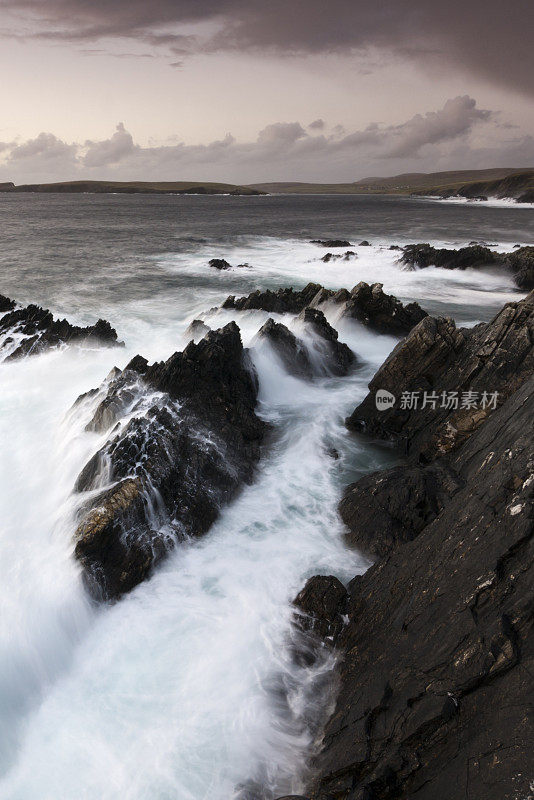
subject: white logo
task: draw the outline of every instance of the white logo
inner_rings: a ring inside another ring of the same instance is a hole
[[[379,411],[386,410],[394,406],[396,399],[394,395],[388,391],[383,389],[380,389],[376,391],[375,400],[376,406]]]

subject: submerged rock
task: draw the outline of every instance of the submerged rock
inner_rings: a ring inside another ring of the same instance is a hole
[[[198,344],[190,343],[182,353],[176,353],[166,361],[148,365],[145,359],[137,356],[116,379],[103,403],[107,409],[114,406],[118,387],[127,392],[133,373],[139,368],[137,379],[146,392],[142,402],[148,410],[140,416],[134,416],[92,457],[76,481],[76,491],[94,492],[81,508],[81,517],[75,536],[75,553],[84,568],[84,576],[93,593],[106,599],[115,599],[147,577],[154,565],[180,539],[205,533],[218,516],[221,507],[231,499],[243,483],[251,481],[266,426],[255,414],[257,387],[256,379],[235,322],[209,333]]]
[[[197,342],[205,336],[211,329],[208,325],[205,324],[202,320],[198,319],[194,319],[190,324],[185,332],[185,337],[196,342]]]
[[[336,239],[328,239],[324,240],[312,240],[311,243],[328,248],[333,248],[350,247],[354,246],[350,242],[346,240]]]
[[[342,260],[347,261],[355,259],[359,256],[353,251],[348,250],[343,254],[326,253],[321,259],[322,262],[327,263],[333,260]]]
[[[293,602],[297,610],[296,619],[298,626],[304,631],[312,631],[322,640],[335,644],[343,627],[347,608],[347,590],[335,576],[317,576],[310,578]]]
[[[491,322],[478,325],[471,329],[457,329],[452,319],[427,317],[395,348],[369,384],[370,392],[347,420],[348,427],[382,438],[400,441],[411,458],[425,463],[456,448],[472,434],[487,418],[534,370],[534,291],[523,300],[506,304]],[[376,392],[383,389],[395,396],[394,404],[384,409],[377,409]]]
[[[117,333],[106,320],[100,319],[93,326],[81,327],[72,325],[65,319],[59,320],[54,318],[51,312],[33,304],[23,308],[16,308],[15,303],[7,298],[1,298],[3,310],[11,309],[0,318],[0,352],[17,337],[21,340],[16,348],[4,360],[13,360],[23,356],[37,354],[49,349],[54,349],[64,344],[81,343],[114,346],[124,346],[123,342],[117,342]]]

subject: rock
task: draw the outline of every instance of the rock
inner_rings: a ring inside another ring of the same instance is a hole
[[[435,248],[428,243],[405,245],[400,262],[412,268],[424,268],[432,266],[448,269],[455,269],[480,268],[489,266],[502,265],[502,256],[483,246],[476,244],[457,249]]]
[[[334,576],[314,576],[308,580],[293,602],[297,610],[296,619],[298,626],[305,631],[312,631],[324,641],[334,645],[344,625],[344,616],[347,610],[347,591],[341,582]]]
[[[292,288],[281,288],[274,292],[270,290],[256,290],[247,296],[235,299],[235,296],[229,296],[221,306],[226,309],[230,308],[238,310],[262,310],[272,313],[297,313],[310,304],[317,292],[323,288],[318,284],[310,283],[303,289],[297,292]]]
[[[17,303],[4,295],[0,295],[0,312],[5,312],[10,311],[14,309],[16,304]]]
[[[328,263],[332,260],[342,260],[346,261],[357,258],[357,254],[353,251],[348,250],[343,254],[338,254],[328,253],[324,255],[321,259],[324,263]]]
[[[201,339],[211,330],[203,321],[198,319],[194,319],[190,324],[185,332],[185,337],[196,342],[197,342]]]
[[[382,284],[369,284],[361,282],[349,292],[345,289],[335,291],[325,288],[318,284],[310,283],[301,291],[296,291],[291,288],[279,289],[275,292],[268,290],[262,292],[258,290],[245,297],[237,298],[229,296],[221,307],[242,310],[256,309],[274,313],[300,313],[307,307],[315,308],[327,302],[340,306],[344,305],[340,312],[341,316],[352,318],[380,332],[403,337],[428,314],[416,303],[404,305],[393,296],[385,294],[382,289]]]
[[[526,246],[515,249],[515,252],[510,253],[505,256],[505,262],[513,274],[517,286],[522,289],[526,290],[530,290],[534,289],[534,246]]]
[[[327,372],[334,375],[343,376],[349,372],[355,363],[355,355],[347,345],[338,341],[338,333],[328,322],[322,311],[314,308],[306,307],[297,319],[312,336],[315,349]],[[320,369],[321,365],[317,363],[317,359],[313,359],[316,370]]]
[[[369,384],[370,392],[347,420],[347,427],[382,438],[400,441],[410,459],[425,463],[456,448],[472,434],[494,410],[495,405],[501,405],[534,369],[532,342],[534,338],[534,291],[518,303],[507,303],[491,322],[468,329],[457,329],[452,319],[425,317],[392,352]],[[377,410],[376,395],[377,390],[386,390],[396,397],[394,405],[385,409]],[[416,408],[410,400],[415,394],[419,399]],[[427,395],[426,407],[422,408],[425,391]]]
[[[395,245],[390,245],[388,249],[391,251],[395,250],[399,251],[403,249],[398,245],[393,244]]]
[[[534,203],[534,188],[526,191],[521,194],[516,198],[516,202],[521,203]]]
[[[23,308],[14,308],[0,318],[0,352],[6,344],[6,340],[13,341],[13,333],[23,337],[18,346],[5,360],[13,360],[23,356],[37,354],[49,349],[53,349],[65,344],[79,343],[94,344],[110,346],[124,346],[123,342],[117,342],[117,333],[106,320],[100,319],[92,326],[82,327],[71,325],[66,319],[58,320],[54,319],[51,312],[36,305],[29,305]]]
[[[347,540],[350,545],[369,555],[383,557],[399,544],[414,540],[430,522],[435,519],[448,501],[461,487],[462,483],[456,473],[445,465],[434,464],[426,466],[415,465],[411,467],[402,466],[365,476],[346,489],[339,507],[341,517],[348,529]]]
[[[360,248],[362,246],[367,246],[365,247],[371,246],[369,241],[365,240],[362,240],[359,244]]]
[[[268,341],[271,346],[281,360],[285,368],[289,373],[302,378],[312,379],[314,372],[308,354],[307,350],[303,342],[299,339],[284,325],[276,322],[270,317],[257,334],[259,339]]]
[[[511,800],[531,794],[529,766],[534,745],[534,720],[530,712],[534,652],[532,630],[532,586],[534,582],[534,379],[531,374],[447,461],[462,484],[425,518],[417,517],[418,536],[387,543],[387,556],[349,584],[346,610],[348,621],[338,636],[340,659],[336,680],[340,686],[334,710],[326,724],[320,754],[312,760],[309,793],[313,800],[349,800],[413,798],[463,800]],[[382,472],[374,476],[377,492],[371,502],[383,504],[387,515],[403,513],[393,492],[379,493]],[[492,362],[495,373],[503,368],[501,360]],[[415,475],[416,492],[425,491]],[[410,521],[414,498],[408,500]]]
[[[147,411],[131,419],[87,462],[76,483],[76,492],[91,491],[91,495],[82,507],[80,520],[75,535],[75,555],[82,564],[87,585],[96,596],[115,600],[147,577],[154,566],[178,540],[204,534],[219,515],[220,508],[231,500],[243,483],[251,481],[266,426],[255,414],[257,384],[248,355],[243,349],[239,331],[234,322],[221,329],[209,333],[198,344],[190,343],[182,353],[176,353],[166,361],[150,365],[138,355],[111,385],[105,403],[116,417],[116,387],[127,391],[134,367],[139,365],[141,372],[137,378],[144,391],[138,400]]]
[[[428,314],[415,302],[405,306],[393,296],[383,293],[382,284],[377,283],[372,285],[361,282],[353,288],[342,312],[342,316],[354,319],[382,333],[388,333],[394,335],[405,335]]]
[[[326,240],[312,240],[311,243],[324,247],[329,248],[353,247],[353,245],[347,240],[328,239]]]
[[[216,258],[212,258],[214,259],[210,259],[208,263],[210,267],[220,270],[224,270],[231,269],[232,265],[224,259]]]

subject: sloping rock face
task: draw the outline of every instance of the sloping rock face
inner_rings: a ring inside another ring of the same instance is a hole
[[[452,319],[427,317],[395,348],[369,384],[370,392],[347,420],[348,427],[381,438],[401,441],[409,458],[425,463],[456,448],[489,417],[495,406],[503,403],[534,370],[534,291],[523,300],[506,305],[490,323],[479,325],[472,329],[457,329]],[[384,389],[396,397],[395,405],[384,410],[376,409],[376,392]]]
[[[24,356],[37,354],[49,349],[54,349],[64,344],[79,343],[91,343],[110,346],[123,346],[123,342],[118,342],[116,332],[106,320],[99,319],[94,326],[81,327],[72,325],[65,319],[60,320],[54,319],[51,312],[35,305],[17,309],[14,301],[2,296],[0,300],[0,311],[8,311],[0,319],[0,356],[15,339],[20,339],[18,346],[3,360],[13,360]]]
[[[268,290],[262,292],[258,290],[243,298],[228,297],[221,307],[242,310],[253,309],[276,313],[291,313],[298,314],[308,307],[317,308],[328,302],[339,307],[341,316],[355,319],[379,332],[403,337],[428,314],[416,302],[404,305],[396,298],[383,292],[382,284],[368,284],[360,281],[350,292],[345,289],[334,291],[313,283],[308,284],[302,291],[295,291],[291,288],[280,289],[275,292]]]
[[[457,474],[455,492],[445,493],[428,518],[420,513],[418,498],[430,466],[415,466],[404,480],[415,486],[415,493],[407,498],[407,511],[402,512],[388,472],[368,477],[355,495],[352,488],[344,500],[357,541],[364,539],[384,558],[349,584],[346,605],[347,622],[336,639],[342,653],[337,675],[340,685],[335,710],[326,726],[322,749],[312,765],[314,773],[309,795],[316,800],[395,800],[402,798],[465,800],[517,800],[531,795],[534,718],[532,714],[532,675],[534,668],[533,604],[534,564],[534,377],[529,377],[447,461],[447,472]],[[358,516],[365,489],[383,509],[371,528],[367,512]],[[414,536],[383,538],[394,519]],[[434,477],[428,499],[436,496]]]
[[[221,507],[233,497],[243,483],[251,481],[266,426],[255,414],[257,387],[256,379],[235,323],[211,332],[197,344],[191,342],[182,353],[176,353],[166,361],[150,365],[138,355],[124,371],[113,378],[88,427],[100,431],[114,424],[128,411],[130,418],[87,464],[77,480],[76,491],[94,491],[82,508],[80,522],[75,535],[75,553],[82,565],[89,588],[98,598],[113,599],[128,591],[149,575],[153,566],[180,539],[205,533],[218,516]],[[139,394],[139,384],[144,388],[144,396]]]

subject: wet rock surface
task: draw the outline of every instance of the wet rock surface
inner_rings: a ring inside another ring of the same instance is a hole
[[[457,269],[478,268],[502,264],[503,260],[501,255],[492,251],[488,247],[478,244],[474,244],[458,249],[436,248],[427,243],[405,245],[400,261],[410,267],[424,268],[432,266],[448,269]]]
[[[140,355],[133,359],[124,371],[113,378],[89,425],[96,431],[115,423],[133,401],[144,405],[142,414],[132,416],[89,461],[79,476],[75,487],[78,492],[92,492],[81,508],[79,524],[75,534],[75,554],[82,564],[89,589],[98,597],[111,600],[128,591],[149,575],[152,568],[176,542],[187,537],[203,535],[218,517],[220,508],[232,498],[242,484],[252,480],[266,426],[255,414],[257,388],[256,379],[235,322],[209,333],[198,344],[190,343],[183,352],[176,353],[166,361],[149,365]],[[133,387],[136,381],[144,387],[144,394],[136,394]]]
[[[348,595],[345,586],[334,576],[312,576],[294,600],[294,605],[297,610],[296,618],[298,626],[305,631],[311,631],[326,643],[335,644],[345,624],[344,620],[347,610]]]
[[[361,282],[352,289],[343,309],[342,316],[354,319],[380,332],[402,336],[407,333],[428,314],[415,302],[404,305],[392,295],[383,292],[382,284],[376,283],[371,285]]]
[[[526,290],[530,290],[534,289],[534,246],[527,246],[516,249],[505,257],[505,262],[513,274],[516,283],[519,288]]]
[[[208,261],[209,266],[215,269],[222,270],[227,270],[232,268],[232,265],[224,259],[218,258],[213,258]]]
[[[411,459],[426,463],[455,449],[487,419],[497,406],[503,403],[534,370],[534,291],[520,302],[506,304],[491,322],[468,329],[457,329],[453,319],[426,317],[395,348],[369,384],[370,392],[347,420],[348,427],[381,438],[399,441]],[[377,390],[387,390],[397,399],[392,407],[378,411],[376,404]],[[414,396],[418,398],[415,406],[410,399]]]
[[[314,373],[307,349],[302,341],[296,337],[294,333],[281,323],[276,322],[270,317],[258,332],[259,341],[267,341],[281,360],[286,370],[291,374],[307,379],[311,379]]]
[[[317,371],[321,371],[322,364],[326,372],[334,375],[341,376],[348,374],[356,361],[355,355],[347,345],[338,341],[338,333],[328,322],[323,312],[318,309],[308,307],[303,310],[298,318],[298,322],[302,324],[305,330],[311,333],[314,341],[314,346],[320,358],[320,362],[315,361]]]
[[[396,298],[383,292],[382,284],[376,283],[371,285],[361,281],[350,292],[346,289],[332,290],[315,283],[308,284],[304,289],[297,291],[291,288],[283,288],[274,292],[270,290],[263,291],[257,290],[249,295],[241,298],[230,296],[224,301],[222,308],[228,309],[247,310],[253,309],[276,313],[291,313],[298,314],[308,307],[317,308],[326,302],[338,307],[336,311],[341,316],[351,318],[380,332],[402,337],[428,314],[415,302],[404,305]]]
[[[123,346],[123,343],[118,341],[116,332],[106,320],[100,319],[92,326],[81,327],[70,324],[66,319],[55,319],[50,311],[35,305],[17,308],[15,302],[6,297],[0,296],[0,312],[7,311],[0,319],[0,354],[17,339],[18,345],[3,360],[14,360],[24,356],[38,354],[48,349],[53,349],[65,344],[75,343],[92,345]]]
[[[318,800],[350,800],[407,798],[464,800],[512,800],[529,796],[531,755],[534,744],[531,677],[534,666],[532,585],[534,580],[534,380],[531,376],[461,447],[447,466],[457,474],[460,486],[444,503],[438,514],[410,541],[390,541],[381,560],[348,585],[347,623],[337,639],[342,655],[338,673],[340,687],[335,710],[326,726],[322,750],[312,764],[315,774],[309,793]],[[398,515],[397,503],[382,495],[382,504],[391,516]],[[369,477],[379,490],[384,472]],[[372,542],[373,529],[366,533]]]
[[[430,347],[412,361],[414,372],[437,377],[451,369],[456,376],[466,373],[473,380],[483,369],[487,379],[506,387],[504,400],[444,454],[422,444],[443,421],[437,408],[415,432],[415,453],[426,452],[430,463],[410,463],[366,476],[347,488],[340,507],[351,544],[380,558],[372,567],[349,583],[341,607],[345,623],[333,634],[340,660],[336,671],[339,690],[335,708],[325,726],[321,752],[312,760],[309,796],[316,800],[393,800],[416,797],[425,800],[514,800],[529,797],[534,730],[532,711],[534,540],[534,391],[532,299],[507,305],[494,320],[467,333],[456,331],[450,320],[424,320],[412,335],[416,340],[431,329]],[[341,591],[331,576],[315,576],[302,589],[303,608],[327,644]],[[402,342],[382,368],[400,358]]]

